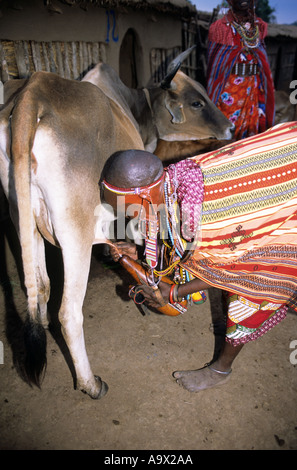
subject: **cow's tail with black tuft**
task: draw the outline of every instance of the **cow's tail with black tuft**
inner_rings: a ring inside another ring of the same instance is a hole
[[[34,100],[29,89],[25,89],[20,95],[13,111],[11,121],[11,148],[13,163],[14,178],[17,201],[19,220],[19,234],[22,251],[22,256],[25,284],[27,292],[28,302],[28,311],[26,320],[24,323],[24,342],[26,351],[24,360],[25,378],[30,385],[40,386],[46,367],[46,334],[44,329],[40,322],[38,299],[38,288],[36,268],[36,263],[34,251],[34,233],[36,227],[31,201],[31,174],[32,156],[32,149],[38,121],[38,104]]]

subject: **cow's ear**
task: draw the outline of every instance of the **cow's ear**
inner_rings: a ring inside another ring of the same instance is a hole
[[[183,109],[183,104],[177,101],[166,96],[165,101],[165,106],[167,110],[168,110],[172,117],[172,118],[171,122],[175,124],[180,124],[185,122],[186,118]]]

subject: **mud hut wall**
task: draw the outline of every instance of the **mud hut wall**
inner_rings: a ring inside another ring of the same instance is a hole
[[[136,36],[138,45],[136,59],[138,71],[138,86],[145,86],[153,73],[152,66],[152,55],[159,50],[170,51],[173,49],[177,49],[181,50],[182,44],[182,24],[180,18],[172,15],[166,15],[156,12],[149,12],[145,13],[128,9],[124,13],[120,11],[115,14],[119,39],[116,45],[111,43],[114,39],[110,38],[110,45],[107,49],[107,62],[119,72],[119,62],[120,46],[128,30],[132,30]]]
[[[75,6],[60,4],[62,13],[50,13],[45,7],[43,2],[39,0],[18,0],[19,9],[15,9],[2,7],[2,17],[0,17],[0,40],[1,80],[5,81],[9,78],[18,78],[28,76],[35,70],[45,70],[57,73],[68,78],[78,78],[82,75],[95,63],[99,61],[108,62],[119,74],[119,57],[121,43],[127,31],[131,28],[137,37],[139,48],[137,60],[139,86],[144,86],[151,76],[151,51],[158,49],[164,49],[181,48],[182,36],[182,25],[179,16],[151,11],[145,12],[129,8],[110,10],[90,4],[87,11]]]
[[[290,94],[290,85],[292,80],[296,79],[297,63],[297,38],[289,38],[284,37],[278,38],[268,37],[266,40],[266,46],[272,74],[274,81],[275,88],[278,90],[283,90]]]

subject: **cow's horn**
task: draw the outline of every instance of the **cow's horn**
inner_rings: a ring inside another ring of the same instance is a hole
[[[161,88],[165,89],[169,89],[171,85],[171,82],[174,77],[181,66],[182,62],[189,56],[196,46],[194,45],[183,52],[176,57],[176,58],[172,60],[168,67],[166,77],[162,80],[161,84]]]

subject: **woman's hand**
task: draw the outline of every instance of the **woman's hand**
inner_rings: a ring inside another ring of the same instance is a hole
[[[138,256],[137,252],[136,245],[132,243],[121,241],[120,242],[116,242],[109,245],[110,249],[110,253],[113,259],[113,261],[117,262],[120,258],[123,255],[127,255],[133,259],[133,260],[137,260]]]
[[[163,306],[169,302],[169,294],[171,285],[161,281],[158,286],[159,293],[158,291],[158,293],[150,287],[146,288],[146,286],[143,286],[143,288],[142,293],[145,299],[145,304],[149,306],[154,308],[158,308]],[[162,297],[160,295],[161,293]]]

